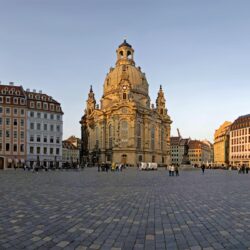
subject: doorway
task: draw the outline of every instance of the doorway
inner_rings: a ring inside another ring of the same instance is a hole
[[[127,164],[127,156],[128,155],[124,154],[122,156],[121,162],[123,165]]]
[[[2,157],[0,157],[0,170],[3,170],[4,168],[4,158]]]

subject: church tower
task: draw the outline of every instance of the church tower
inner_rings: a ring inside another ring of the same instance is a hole
[[[164,93],[162,89],[162,85],[160,85],[160,87],[156,101],[156,105],[157,111],[160,115],[164,115],[168,113],[167,112],[165,105],[166,105],[166,101],[164,95]]]
[[[88,93],[87,106],[87,114],[89,115],[94,111],[96,106],[96,102],[94,94],[92,87],[92,84],[90,87],[89,95]]]

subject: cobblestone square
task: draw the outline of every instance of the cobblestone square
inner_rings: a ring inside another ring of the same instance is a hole
[[[55,171],[34,173],[22,171],[0,171],[0,249],[110,249],[114,250],[123,249],[190,249],[194,250],[203,249],[250,249],[250,175],[237,174],[237,171],[207,170],[203,176],[200,171],[181,171],[179,177],[169,177],[168,172],[163,169],[151,172],[142,172],[135,169],[127,169],[122,172],[99,172],[90,168],[83,171]]]

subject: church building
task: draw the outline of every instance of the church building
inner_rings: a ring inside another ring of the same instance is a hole
[[[90,162],[109,163],[113,162],[127,164],[135,166],[140,162],[155,162],[163,165],[170,164],[170,126],[172,122],[166,108],[166,102],[162,86],[159,87],[158,96],[156,100],[156,105],[150,103],[150,99],[148,91],[149,86],[145,74],[141,70],[141,68],[136,66],[134,59],[134,50],[131,45],[125,41],[116,49],[117,59],[115,67],[111,68],[105,79],[103,87],[103,95],[100,101],[100,105],[96,103],[95,95],[91,85],[88,97],[85,112],[80,121],[82,137],[80,159],[82,163]]]

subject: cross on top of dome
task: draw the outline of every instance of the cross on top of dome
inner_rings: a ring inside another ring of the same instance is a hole
[[[131,48],[133,47],[128,43],[127,42],[125,38],[123,42],[123,43],[119,45],[119,49],[120,48],[124,46]]]

